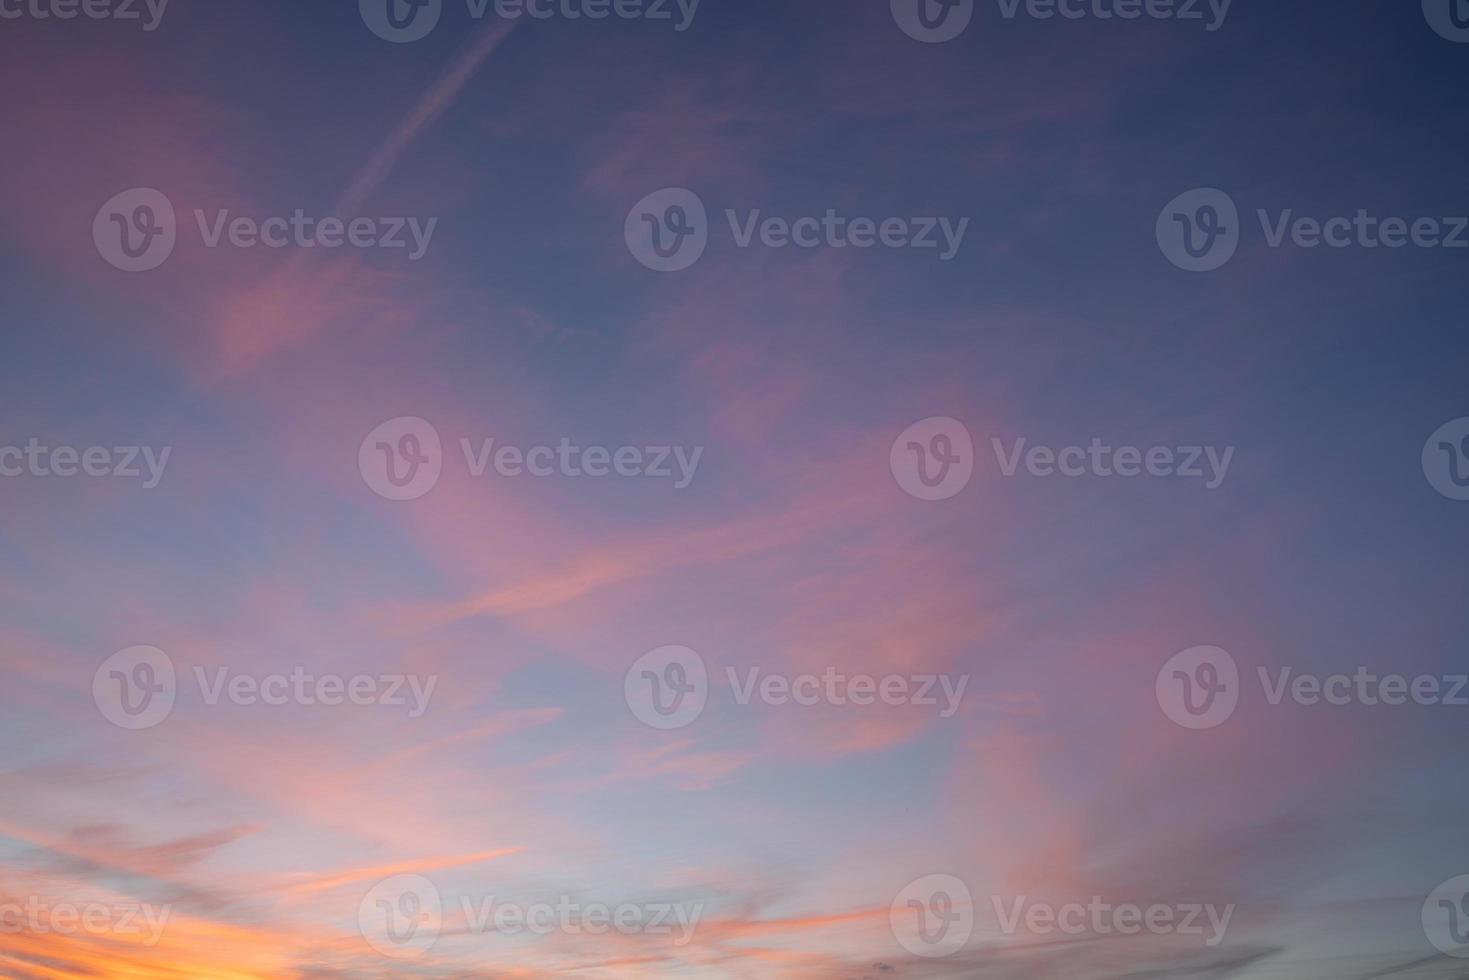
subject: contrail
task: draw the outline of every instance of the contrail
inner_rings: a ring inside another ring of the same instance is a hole
[[[335,209],[338,217],[349,218],[355,215],[359,206],[391,172],[398,158],[417,136],[447,108],[470,79],[520,20],[496,20],[464,47],[441,75],[373,153],[366,165],[357,173]]]

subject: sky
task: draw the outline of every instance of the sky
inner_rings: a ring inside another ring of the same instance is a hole
[[[0,0],[0,975],[9,978],[546,978],[1445,980],[1469,976],[1469,655],[1469,343],[1466,339],[1469,9],[1462,0],[842,0],[380,0],[227,4],[187,0]]]

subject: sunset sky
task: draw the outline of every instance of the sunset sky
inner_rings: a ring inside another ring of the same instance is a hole
[[[1469,47],[1438,0],[1241,0],[1197,4],[1202,19],[1097,17],[1127,0],[1086,0],[1075,19],[977,0],[957,37],[918,39],[938,0],[667,0],[667,16],[568,17],[598,0],[558,0],[544,20],[393,1],[396,18],[440,15],[422,38],[384,37],[386,0],[137,0],[132,18],[44,16],[54,0],[0,1],[0,978],[544,978],[1443,980],[1467,975],[1469,884],[1469,687],[1449,697],[1469,665],[1469,506],[1454,481],[1469,449],[1469,246],[1465,176]],[[1119,930],[1108,918],[1077,931],[1007,926],[1009,909],[1097,904],[1230,912],[1226,931]],[[1300,225],[1363,212],[1441,229],[1438,245],[1302,245]],[[1443,703],[1384,703],[1354,686],[1339,705],[1269,689],[1281,676],[1432,678]],[[1215,676],[1169,659],[1202,646],[1227,655],[1230,716],[1178,720],[1170,685]],[[1203,222],[1219,192],[1238,248],[1219,268],[1194,272],[1167,229]],[[931,698],[768,697],[770,677],[901,682]],[[296,214],[402,239],[404,246],[302,244]],[[1200,474],[1117,476],[1119,446],[1196,458]],[[486,904],[573,910],[542,931],[483,928]],[[670,928],[584,929],[589,908],[666,912]],[[913,896],[965,930],[930,946],[903,925]],[[358,704],[300,695],[292,675],[374,685]],[[689,716],[660,714],[662,684],[694,676]],[[132,702],[166,663],[170,702]],[[118,233],[172,248],[135,257]]]

